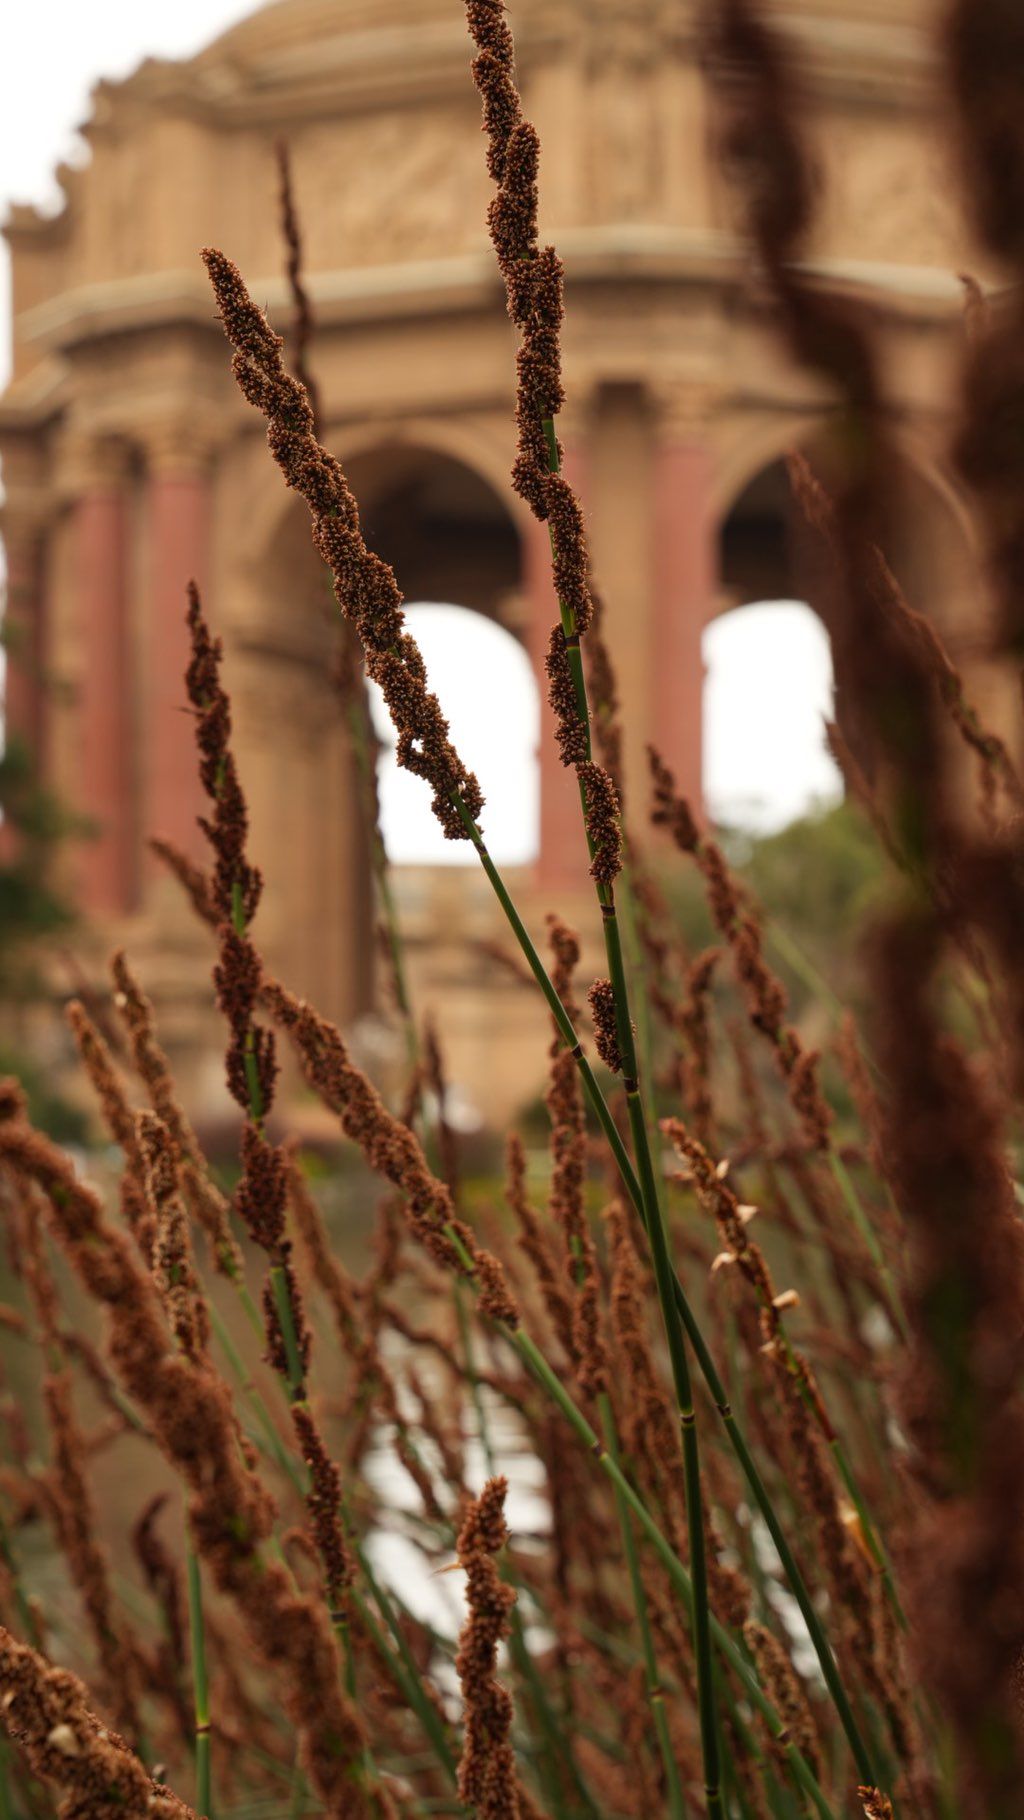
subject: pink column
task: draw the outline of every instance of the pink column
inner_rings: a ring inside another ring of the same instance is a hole
[[[133,907],[136,892],[135,757],[131,740],[131,670],[128,641],[127,588],[127,517],[123,478],[104,470],[98,453],[74,501],[77,613],[82,655],[79,700],[80,746],[79,807],[96,827],[96,837],[82,842],[78,861],[82,907],[94,915],[122,914]]]
[[[718,564],[712,490],[712,466],[709,446],[698,427],[665,423],[657,448],[654,505],[653,687],[654,741],[675,775],[679,787],[699,814],[703,804],[702,775],[703,630],[714,609]]]
[[[23,742],[35,764],[41,763],[44,732],[43,676],[44,650],[42,573],[43,535],[40,527],[13,521],[4,525],[4,542],[7,572],[4,630],[5,636],[4,726],[6,742],[14,739]]]
[[[187,584],[194,579],[202,592],[207,574],[209,531],[209,482],[206,461],[190,447],[186,436],[166,437],[150,444],[147,521],[147,663],[144,766],[147,785],[144,799],[142,837],[167,837],[197,861],[203,857],[204,845],[195,821],[205,805],[198,779],[192,724],[188,714],[184,677],[189,658],[189,640],[186,622]]]
[[[577,889],[586,884],[588,863],[575,772],[561,763],[555,737],[555,720],[548,702],[548,678],[544,667],[552,630],[560,616],[552,579],[549,528],[530,517],[524,540],[524,580],[530,614],[530,646],[542,701],[539,760],[540,774],[540,849],[536,872],[537,887],[555,893],[564,888]],[[584,456],[578,444],[565,446],[564,472],[582,499],[585,495],[586,479]]]

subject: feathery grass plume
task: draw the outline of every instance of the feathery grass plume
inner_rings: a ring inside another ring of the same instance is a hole
[[[794,1292],[777,1293],[764,1254],[749,1237],[747,1226],[757,1209],[740,1204],[725,1177],[725,1163],[715,1165],[704,1148],[679,1119],[670,1117],[661,1121],[661,1127],[685,1165],[678,1179],[693,1187],[700,1203],[714,1218],[723,1248],[712,1267],[735,1264],[750,1284],[761,1307],[761,1328],[765,1347],[775,1349],[783,1334],[781,1311],[797,1299]],[[806,1364],[797,1355],[799,1375],[817,1411],[827,1439],[831,1440],[834,1433]]]
[[[662,1510],[667,1532],[677,1552],[684,1546],[685,1485],[677,1428],[653,1353],[646,1321],[639,1259],[627,1212],[620,1201],[611,1202],[604,1215],[610,1241],[612,1267],[610,1308],[616,1355],[616,1378],[623,1390],[616,1407],[626,1452],[636,1462],[648,1490],[654,1494]]]
[[[712,947],[698,954],[686,970],[686,995],[677,1013],[679,1030],[683,1040],[680,1083],[684,1103],[699,1139],[708,1147],[714,1142],[712,1087],[713,1052],[710,1025],[711,995],[715,970],[721,958],[721,950]]]
[[[524,116],[514,74],[514,47],[502,0],[466,0],[467,24],[478,51],[471,70],[482,101],[488,168],[497,188],[488,208],[488,226],[505,287],[508,311],[519,332],[516,418],[518,442],[512,473],[512,486],[550,533],[553,577],[561,618],[552,630],[545,665],[561,763],[577,770],[591,855],[591,873],[598,885],[610,885],[621,868],[620,804],[612,772],[592,760],[589,721],[579,643],[594,618],[583,516],[576,494],[562,472],[562,451],[553,423],[564,401],[560,339],[563,316],[563,266],[553,245],[538,245],[538,173],[540,146],[535,128]]]
[[[511,1697],[495,1678],[498,1644],[507,1636],[515,1593],[501,1578],[494,1558],[507,1543],[508,1533],[503,1512],[508,1481],[500,1477],[490,1479],[468,1510],[457,1540],[458,1561],[466,1573],[469,1616],[460,1635],[456,1664],[463,1696],[466,1728],[458,1775],[459,1795],[481,1820],[520,1820],[521,1808],[511,1736],[513,1710]]]
[[[685,1477],[677,1427],[653,1354],[645,1323],[639,1264],[628,1213],[620,1202],[613,1202],[604,1214],[612,1251],[611,1314],[617,1353],[615,1381],[622,1384],[618,1416],[627,1451],[636,1462],[641,1481],[662,1510],[665,1528],[678,1554],[685,1545]],[[710,1513],[708,1521],[708,1568],[712,1604],[721,1621],[740,1630],[750,1613],[751,1592],[739,1571],[724,1564]]]
[[[864,1805],[863,1812],[867,1820],[894,1820],[894,1812],[892,1804],[886,1795],[876,1788],[863,1786],[858,1789],[858,1793]]]
[[[545,1098],[551,1129],[550,1143],[552,1166],[548,1213],[564,1238],[566,1276],[572,1287],[572,1357],[580,1387],[591,1396],[607,1388],[607,1363],[601,1334],[596,1256],[584,1204],[587,1151],[586,1127],[582,1095],[573,1057],[565,1048],[555,1027],[550,1048],[550,1076]],[[581,953],[577,934],[551,913],[547,920],[553,960],[552,979],[559,997],[571,1016],[575,1015],[574,974]]]
[[[1018,1382],[1022,1279],[997,1122],[963,1056],[940,1035],[934,1003],[942,943],[936,908],[918,896],[896,906],[878,936],[872,969],[878,1033],[873,1046],[887,1083],[888,1155],[911,1250],[909,1291],[920,1458],[941,1489],[919,1522],[915,1552],[929,1578],[915,1590],[922,1668],[944,1699],[960,1734],[962,1775],[971,1801],[993,1816],[1016,1812],[1024,1795],[1024,1760],[1007,1697],[1023,1588],[1019,1537],[1008,1534],[1006,1510],[1021,1499],[1024,1467]],[[877,601],[869,552],[878,544],[890,471],[881,390],[871,340],[846,307],[809,290],[796,269],[810,215],[808,175],[780,45],[745,0],[726,0],[719,13],[725,47],[741,65],[747,138],[755,143],[759,182],[747,186],[750,219],[795,352],[830,382],[841,399],[847,467],[834,501],[839,580],[829,612],[839,699],[852,714],[872,779],[884,777],[898,847],[926,877],[951,868],[961,889],[964,856],[953,835],[934,679]],[[958,85],[986,158],[982,216],[1004,252],[1024,245],[1014,212],[1021,134],[1005,108],[1022,47],[1019,19],[999,0],[955,7],[951,15]],[[988,369],[987,404],[999,397],[999,427],[980,441],[985,466],[994,460],[1003,532],[1021,520],[1019,498],[999,492],[1007,477],[1020,475],[1020,454],[1000,432],[1019,419],[1020,335],[1004,369]],[[975,873],[959,907],[996,937],[1006,967],[1020,888],[1006,844],[994,853],[984,896]],[[992,427],[995,419],[977,399],[973,421]],[[986,1616],[990,1599],[1001,1605],[997,1630]],[[1004,571],[1017,585],[1021,571],[1009,560]],[[1000,105],[991,108],[987,72]]]
[[[173,1674],[180,1673],[186,1662],[184,1597],[178,1563],[162,1541],[157,1529],[158,1519],[169,1503],[168,1492],[157,1492],[146,1504],[133,1526],[131,1536],[132,1547],[146,1583],[161,1611],[165,1632],[161,1649]]]
[[[248,810],[231,747],[231,705],[220,679],[221,641],[210,636],[195,583],[189,584],[187,613],[192,653],[186,676],[187,693],[195,713],[201,783],[212,804],[212,819],[200,821],[214,856],[214,893],[219,915],[219,961],[213,972],[218,1001],[231,1034],[225,1063],[228,1088],[244,1116],[241,1151],[242,1176],[234,1194],[235,1207],[254,1242],[267,1256],[268,1272],[263,1294],[263,1312],[269,1359],[287,1385],[293,1404],[303,1401],[311,1340],[291,1262],[291,1245],[286,1230],[286,1168],[283,1150],[266,1137],[266,1123],[272,1110],[277,1071],[274,1033],[255,1019],[262,981],[262,962],[249,932],[262,893],[262,876],[247,858]]]
[[[943,704],[960,737],[978,759],[982,814],[991,827],[995,828],[997,802],[1002,793],[1015,818],[1024,810],[1024,787],[1004,741],[986,725],[967,693],[965,683],[935,627],[926,615],[911,606],[881,549],[873,543],[866,553],[873,576],[875,598],[896,629],[905,633],[935,680]],[[826,489],[803,455],[793,451],[786,460],[793,494],[809,522],[835,549],[835,507]]]
[[[303,387],[285,371],[281,357],[282,342],[249,296],[237,268],[220,252],[208,248],[202,254],[215,292],[226,335],[234,350],[232,369],[243,395],[269,419],[268,444],[288,483],[306,499],[312,517],[314,543],[333,574],[338,604],[355,628],[363,649],[367,673],[380,687],[397,733],[396,755],[399,765],[428,782],[433,790],[432,809],[447,839],[462,840],[470,837],[456,805],[457,798],[475,822],[484,806],[479,784],[458,756],[436,697],[427,689],[425,665],[416,642],[405,629],[402,597],[391,568],[368,550],[360,531],[358,511],[340,464],[319,444],[313,432],[311,407]]]
[[[620,1047],[615,993],[612,981],[606,977],[594,981],[587,990],[587,999],[591,1014],[597,1051],[605,1066],[614,1074],[623,1074],[623,1060]]]
[[[547,1237],[536,1212],[530,1203],[526,1187],[526,1164],[522,1141],[517,1132],[511,1132],[506,1140],[505,1163],[505,1200],[519,1227],[518,1244],[533,1267],[552,1328],[569,1360],[575,1359],[572,1303],[564,1288]]]
[[[308,350],[313,331],[313,313],[303,277],[302,241],[299,216],[295,203],[289,147],[284,139],[277,139],[274,149],[279,181],[278,198],[280,224],[286,252],[286,274],[295,314],[291,355],[296,378],[307,394],[312,412],[314,431],[321,416],[317,387],[308,366]]]
[[[40,1653],[16,1640],[0,1626],[0,1723],[22,1750],[32,1771],[60,1795],[60,1820],[196,1820],[190,1808],[148,1772],[121,1737],[105,1728],[89,1707],[84,1686],[72,1672],[51,1666]]]
[[[209,1566],[215,1584],[236,1606],[254,1650],[278,1679],[283,1704],[298,1733],[302,1763],[331,1815],[379,1820],[391,1807],[381,1790],[368,1788],[354,1768],[363,1762],[365,1743],[358,1715],[339,1689],[335,1650],[326,1614],[318,1598],[297,1596],[286,1570],[261,1551],[273,1528],[274,1504],[241,1455],[231,1401],[223,1383],[206,1362],[196,1366],[173,1345],[156,1289],[128,1238],[108,1225],[99,1197],[76,1177],[69,1159],[21,1118],[0,1122],[0,1162],[22,1178],[37,1183],[49,1200],[51,1226],[81,1282],[108,1315],[110,1355],[127,1393],[147,1415],[155,1438],[190,1491],[190,1524],[197,1551]]]
[[[354,626],[343,616],[337,619],[337,639],[330,672],[347,723],[356,764],[359,798],[377,897],[379,942],[398,1012],[405,1027],[410,1063],[415,1066],[418,1045],[405,973],[400,932],[388,874],[389,861],[381,830],[376,761],[379,747],[360,666],[361,645]],[[311,429],[318,436],[322,418],[320,394],[309,367],[308,353],[315,326],[311,303],[303,277],[302,244],[299,216],[295,203],[289,149],[281,139],[275,147],[279,176],[279,205],[281,229],[286,253],[286,273],[294,311],[293,358],[295,377],[307,395],[312,414]]]
[[[593,736],[605,771],[612,782],[618,803],[620,822],[625,822],[625,794],[621,705],[616,674],[604,633],[605,605],[602,597],[591,586],[592,616],[584,648],[592,717]]]
[[[140,1736],[139,1699],[139,1661],[131,1640],[114,1609],[109,1558],[99,1538],[96,1503],[89,1480],[87,1441],[76,1415],[72,1374],[66,1361],[58,1329],[59,1308],[56,1289],[45,1252],[37,1197],[30,1191],[19,1197],[18,1246],[23,1276],[37,1314],[48,1364],[42,1383],[42,1396],[54,1451],[48,1498],[71,1579],[78,1591],[95,1644],[106,1687],[106,1697],[120,1730],[135,1744]]]
[[[785,1721],[787,1735],[793,1738],[820,1779],[821,1773],[821,1760],[818,1736],[805,1688],[794,1668],[789,1656],[776,1639],[763,1625],[749,1618],[741,1627],[744,1640],[757,1667],[760,1679],[776,1710]],[[777,1747],[773,1745],[773,1753],[777,1755]]]
[[[214,972],[218,1000],[231,1032],[226,1064],[228,1087],[243,1112],[242,1176],[234,1194],[236,1206],[252,1238],[266,1254],[269,1268],[262,1299],[268,1358],[287,1388],[294,1433],[310,1477],[305,1506],[321,1563],[332,1622],[340,1624],[352,1570],[340,1517],[341,1480],[321,1435],[308,1400],[306,1383],[312,1340],[291,1258],[291,1243],[286,1230],[288,1158],[284,1147],[269,1142],[265,1126],[272,1108],[277,1069],[274,1034],[254,1018],[263,979],[262,961],[249,933],[262,890],[262,877],[247,859],[248,810],[231,747],[231,704],[220,680],[221,642],[211,638],[194,582],[189,587],[188,620],[193,652],[186,676],[189,699],[196,711],[201,782],[213,805],[212,820],[201,822],[214,854],[214,896],[222,920],[219,926],[220,961]]]
[[[123,951],[117,951],[111,959],[115,1005],[126,1028],[135,1069],[147,1090],[153,1108],[169,1136],[181,1187],[191,1212],[205,1232],[216,1269],[232,1280],[241,1281],[244,1273],[242,1257],[229,1225],[227,1201],[210,1179],[200,1146],[176,1093],[169,1062],[157,1039],[152,1008]]]
[[[174,1153],[166,1127],[153,1112],[141,1112],[135,1122],[137,1148],[142,1161],[147,1195],[150,1203],[154,1232],[152,1271],[173,1334],[187,1357],[197,1365],[209,1342],[209,1314],[194,1265],[188,1220],[180,1197]]]
[[[819,1054],[805,1049],[797,1031],[786,1023],[787,997],[785,988],[767,963],[758,912],[733,874],[717,842],[700,833],[688,804],[677,793],[673,775],[653,746],[648,746],[653,798],[652,823],[667,829],[679,849],[693,856],[705,880],[709,907],[716,926],[727,942],[751,1023],[770,1042],[792,1106],[812,1150],[829,1150],[832,1115],[818,1080]]]
[[[176,878],[190,901],[199,920],[216,931],[219,919],[211,878],[170,840],[160,837],[150,837],[148,847]]]
[[[419,1490],[426,1515],[433,1520],[441,1517],[433,1483],[411,1440],[408,1425],[402,1415],[395,1381],[383,1355],[377,1330],[355,1287],[331,1253],[319,1210],[293,1146],[287,1146],[288,1202],[311,1274],[331,1305],[340,1346],[353,1363],[354,1373],[349,1398],[350,1408],[363,1410],[367,1418],[376,1412],[393,1427],[396,1454]],[[363,1426],[362,1437],[369,1440],[368,1420]]]
[[[1007,1166],[1000,1115],[978,1072],[938,1023],[936,1000],[940,939],[931,912],[918,906],[891,917],[873,939],[873,979],[880,1006],[874,1048],[884,1080],[883,1143],[887,1172],[906,1226],[908,1307],[915,1339],[901,1389],[902,1416],[913,1443],[911,1465],[926,1492],[904,1572],[914,1599],[915,1645],[922,1669],[947,1706],[959,1734],[966,1800],[990,1816],[1011,1815],[1024,1799],[1024,1755],[1013,1693],[1013,1675],[1024,1632],[1024,1541],[1012,1515],[1024,1498],[1024,1239]]]
[[[851,1544],[838,1487],[821,1443],[832,1449],[838,1436],[818,1382],[804,1354],[791,1344],[781,1315],[799,1299],[792,1290],[778,1294],[762,1251],[748,1236],[748,1223],[756,1209],[741,1205],[726,1180],[721,1164],[717,1167],[678,1119],[668,1118],[661,1125],[685,1164],[684,1180],[693,1184],[700,1202],[715,1219],[724,1248],[711,1268],[734,1264],[753,1288],[759,1307],[759,1351],[779,1367],[778,1383],[796,1463],[798,1483],[819,1527],[823,1560],[834,1596],[845,1606],[848,1643],[867,1687],[889,1721],[904,1773],[921,1775],[920,1745],[909,1709],[906,1686],[895,1679],[880,1643],[881,1604],[864,1570],[864,1562],[875,1564],[866,1546],[863,1561]]]
[[[516,1327],[519,1316],[497,1257],[480,1247],[468,1226],[456,1217],[450,1189],[430,1171],[418,1139],[408,1126],[390,1113],[371,1082],[352,1062],[338,1028],[276,982],[265,981],[263,997],[272,1014],[292,1040],[308,1082],[339,1120],[347,1136],[361,1149],[369,1165],[402,1192],[409,1228],[436,1264],[460,1274],[468,1273],[460,1252],[468,1258],[470,1271],[478,1283],[482,1311],[508,1326]]]
[[[143,1167],[133,1115],[108,1045],[81,1001],[72,999],[65,1008],[65,1016],[72,1033],[83,1068],[97,1096],[104,1122],[111,1137],[123,1150],[125,1165],[120,1177],[121,1206],[125,1221],[136,1237],[144,1256],[150,1259],[154,1237],[151,1212],[144,1190]]]

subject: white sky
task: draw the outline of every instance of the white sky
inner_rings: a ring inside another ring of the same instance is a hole
[[[827,640],[815,617],[796,603],[775,603],[771,608],[741,609],[713,623],[706,634],[705,769],[708,806],[715,817],[768,831],[783,824],[818,798],[839,795],[838,776],[824,747],[820,723],[831,705],[831,679]],[[123,78],[147,56],[187,57],[255,9],[254,0],[90,0],[43,0],[20,6],[5,28],[5,55],[0,61],[0,211],[17,201],[57,207],[56,165],[84,155],[76,129],[88,115],[90,89],[100,77]],[[484,826],[506,864],[528,858],[535,845],[537,705],[525,657],[514,642],[484,621],[464,621],[453,644],[448,635],[462,617],[455,607],[418,608],[416,617],[432,680],[468,763],[478,770],[488,801]],[[393,761],[381,777],[385,816],[403,859],[454,862],[464,857],[460,844],[443,842],[427,809],[425,786],[397,770]],[[9,371],[9,280],[6,247],[0,247],[0,386]],[[495,666],[503,685],[483,699],[478,686],[479,665]]]
[[[0,203],[4,217],[13,201],[55,206],[60,198],[52,175],[58,163],[82,155],[76,130],[89,114],[89,91],[100,77],[120,78],[130,74],[146,56],[180,57],[193,54],[221,32],[256,9],[253,0],[141,0],[11,0],[4,29],[4,53],[0,60]],[[9,372],[9,271],[4,247],[0,305],[0,384]]]
[[[449,721],[453,741],[463,761],[477,774],[486,800],[482,822],[489,849],[498,864],[525,864],[537,855],[539,806],[537,750],[540,730],[538,692],[530,662],[521,644],[507,631],[481,615],[450,604],[416,604],[408,608],[409,626],[423,651],[430,683]],[[397,863],[440,864],[477,863],[469,843],[447,841],[430,810],[430,786],[399,767],[393,753],[381,762],[379,781],[382,826],[390,856]],[[393,747],[393,735],[380,690],[371,684],[373,718],[378,737]]]
[[[704,695],[704,780],[706,804],[711,819],[766,833],[774,832],[817,801],[838,801],[843,794],[839,773],[824,742],[824,721],[832,715],[832,671],[829,641],[821,623],[808,606],[797,602],[771,602],[734,609],[709,624],[702,643],[706,672]]]

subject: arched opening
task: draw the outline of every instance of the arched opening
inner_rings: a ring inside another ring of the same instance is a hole
[[[271,968],[345,1024],[372,1008],[376,1000],[373,879],[353,725],[336,677],[340,622],[329,579],[310,539],[307,513],[296,501],[261,550],[237,572],[225,623],[239,747],[250,795],[253,854],[268,878],[261,910],[261,936]],[[519,539],[514,523],[492,487],[465,464],[433,449],[391,442],[345,460],[369,546],[392,564],[410,607],[410,623],[423,644],[430,679],[467,763],[477,769],[487,800],[483,821],[490,844],[505,864],[527,863],[537,853],[539,697],[526,650]],[[411,944],[426,956],[446,929],[448,867],[473,858],[469,843],[445,842],[430,812],[428,786],[396,768],[390,725],[379,715],[381,807],[391,858],[405,867],[400,909]]]
[[[811,606],[805,535],[797,521],[784,462],[776,461],[757,474],[742,492],[722,525],[719,555],[722,611],[704,630],[703,768],[705,805],[712,821],[760,833],[774,832],[821,803],[842,797],[842,780],[825,742],[825,723],[833,714],[832,662],[827,632]]]
[[[480,780],[485,799],[483,821],[492,858],[503,865],[525,865],[537,858],[539,839],[539,696],[533,668],[522,645],[501,626],[475,610],[449,604],[421,602],[408,606],[408,623],[424,654],[429,680],[447,715],[456,749]],[[389,857],[394,865],[477,864],[470,843],[447,841],[429,809],[429,786],[398,766],[393,732],[379,689],[372,687],[371,702],[375,731],[382,746],[377,766],[381,827]]]
[[[712,822],[759,833],[773,833],[816,807],[842,798],[842,778],[827,748],[824,729],[833,712],[832,665],[828,637],[817,615],[803,601],[773,600],[742,606],[717,617],[704,632],[703,652],[705,671],[703,765],[705,807]]]
[[[847,723],[845,703],[833,699],[830,642],[817,609],[826,617],[832,589],[830,559],[819,535],[810,529],[793,497],[784,459],[767,464],[746,484],[722,523],[719,538],[719,616],[705,629],[704,771],[705,797],[710,817],[754,831],[772,832],[822,802],[841,798],[841,779],[825,743],[825,720],[835,718],[856,746],[856,729]],[[978,629],[971,606],[969,556],[961,525],[940,492],[906,461],[895,467],[888,493],[889,521],[882,536],[886,553],[912,604],[926,611],[955,651],[967,656]],[[828,486],[835,458],[824,437],[807,452],[813,468]]]
[[[423,649],[430,685],[440,701],[461,757],[478,774],[485,796],[484,824],[490,849],[500,864],[528,864],[536,858],[539,844],[539,696],[533,669],[523,643],[526,631],[519,536],[503,502],[479,473],[447,454],[403,444],[374,449],[348,464],[368,543],[393,566],[408,603],[409,625]],[[476,863],[468,843],[446,841],[429,810],[429,786],[396,766],[392,730],[378,692],[372,704],[376,731],[382,745],[378,776],[382,829],[389,856],[394,864],[428,866]]]

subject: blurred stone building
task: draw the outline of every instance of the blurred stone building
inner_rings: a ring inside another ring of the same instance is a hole
[[[167,834],[198,858],[196,769],[182,692],[184,583],[195,574],[224,641],[256,856],[268,875],[258,934],[274,970],[350,1026],[372,1005],[375,969],[364,850],[342,717],[330,675],[333,617],[302,505],[282,487],[258,417],[237,394],[198,251],[207,242],[228,250],[282,331],[290,320],[276,201],[275,140],[289,143],[317,329],[312,355],[329,443],[347,466],[369,533],[411,600],[454,602],[499,620],[539,662],[554,615],[546,540],[509,489],[514,345],[484,225],[489,192],[461,0],[277,0],[186,62],[146,61],[131,78],[95,90],[85,167],[61,171],[65,205],[55,216],[17,207],[7,225],[14,271],[14,372],[0,408],[12,643],[8,715],[61,795],[94,818],[98,835],[73,855],[88,967],[115,941],[129,943],[158,1002],[170,1047],[190,1061],[194,1097],[216,1092],[217,1059],[196,1060],[209,1017],[208,942],[146,850],[147,834]],[[781,457],[813,439],[828,403],[780,351],[714,159],[694,0],[511,0],[526,107],[543,135],[542,218],[567,264],[566,411],[560,423],[571,474],[584,497],[626,716],[628,785],[642,798],[644,741],[653,736],[695,800],[701,789],[701,633],[712,616],[743,602],[800,594]],[[967,519],[947,472],[948,418],[963,334],[957,272],[971,261],[951,175],[927,0],[786,0],[825,182],[811,259],[815,279],[870,304],[917,511],[901,573],[967,656],[980,641],[965,575]],[[476,945],[501,934],[484,879],[475,872],[410,868],[398,875],[418,1001],[442,1013],[452,1076],[486,1115],[501,1116],[536,1085],[544,1021],[534,1001]],[[590,924],[574,793],[541,735],[539,858],[512,881],[533,926],[553,904]]]

